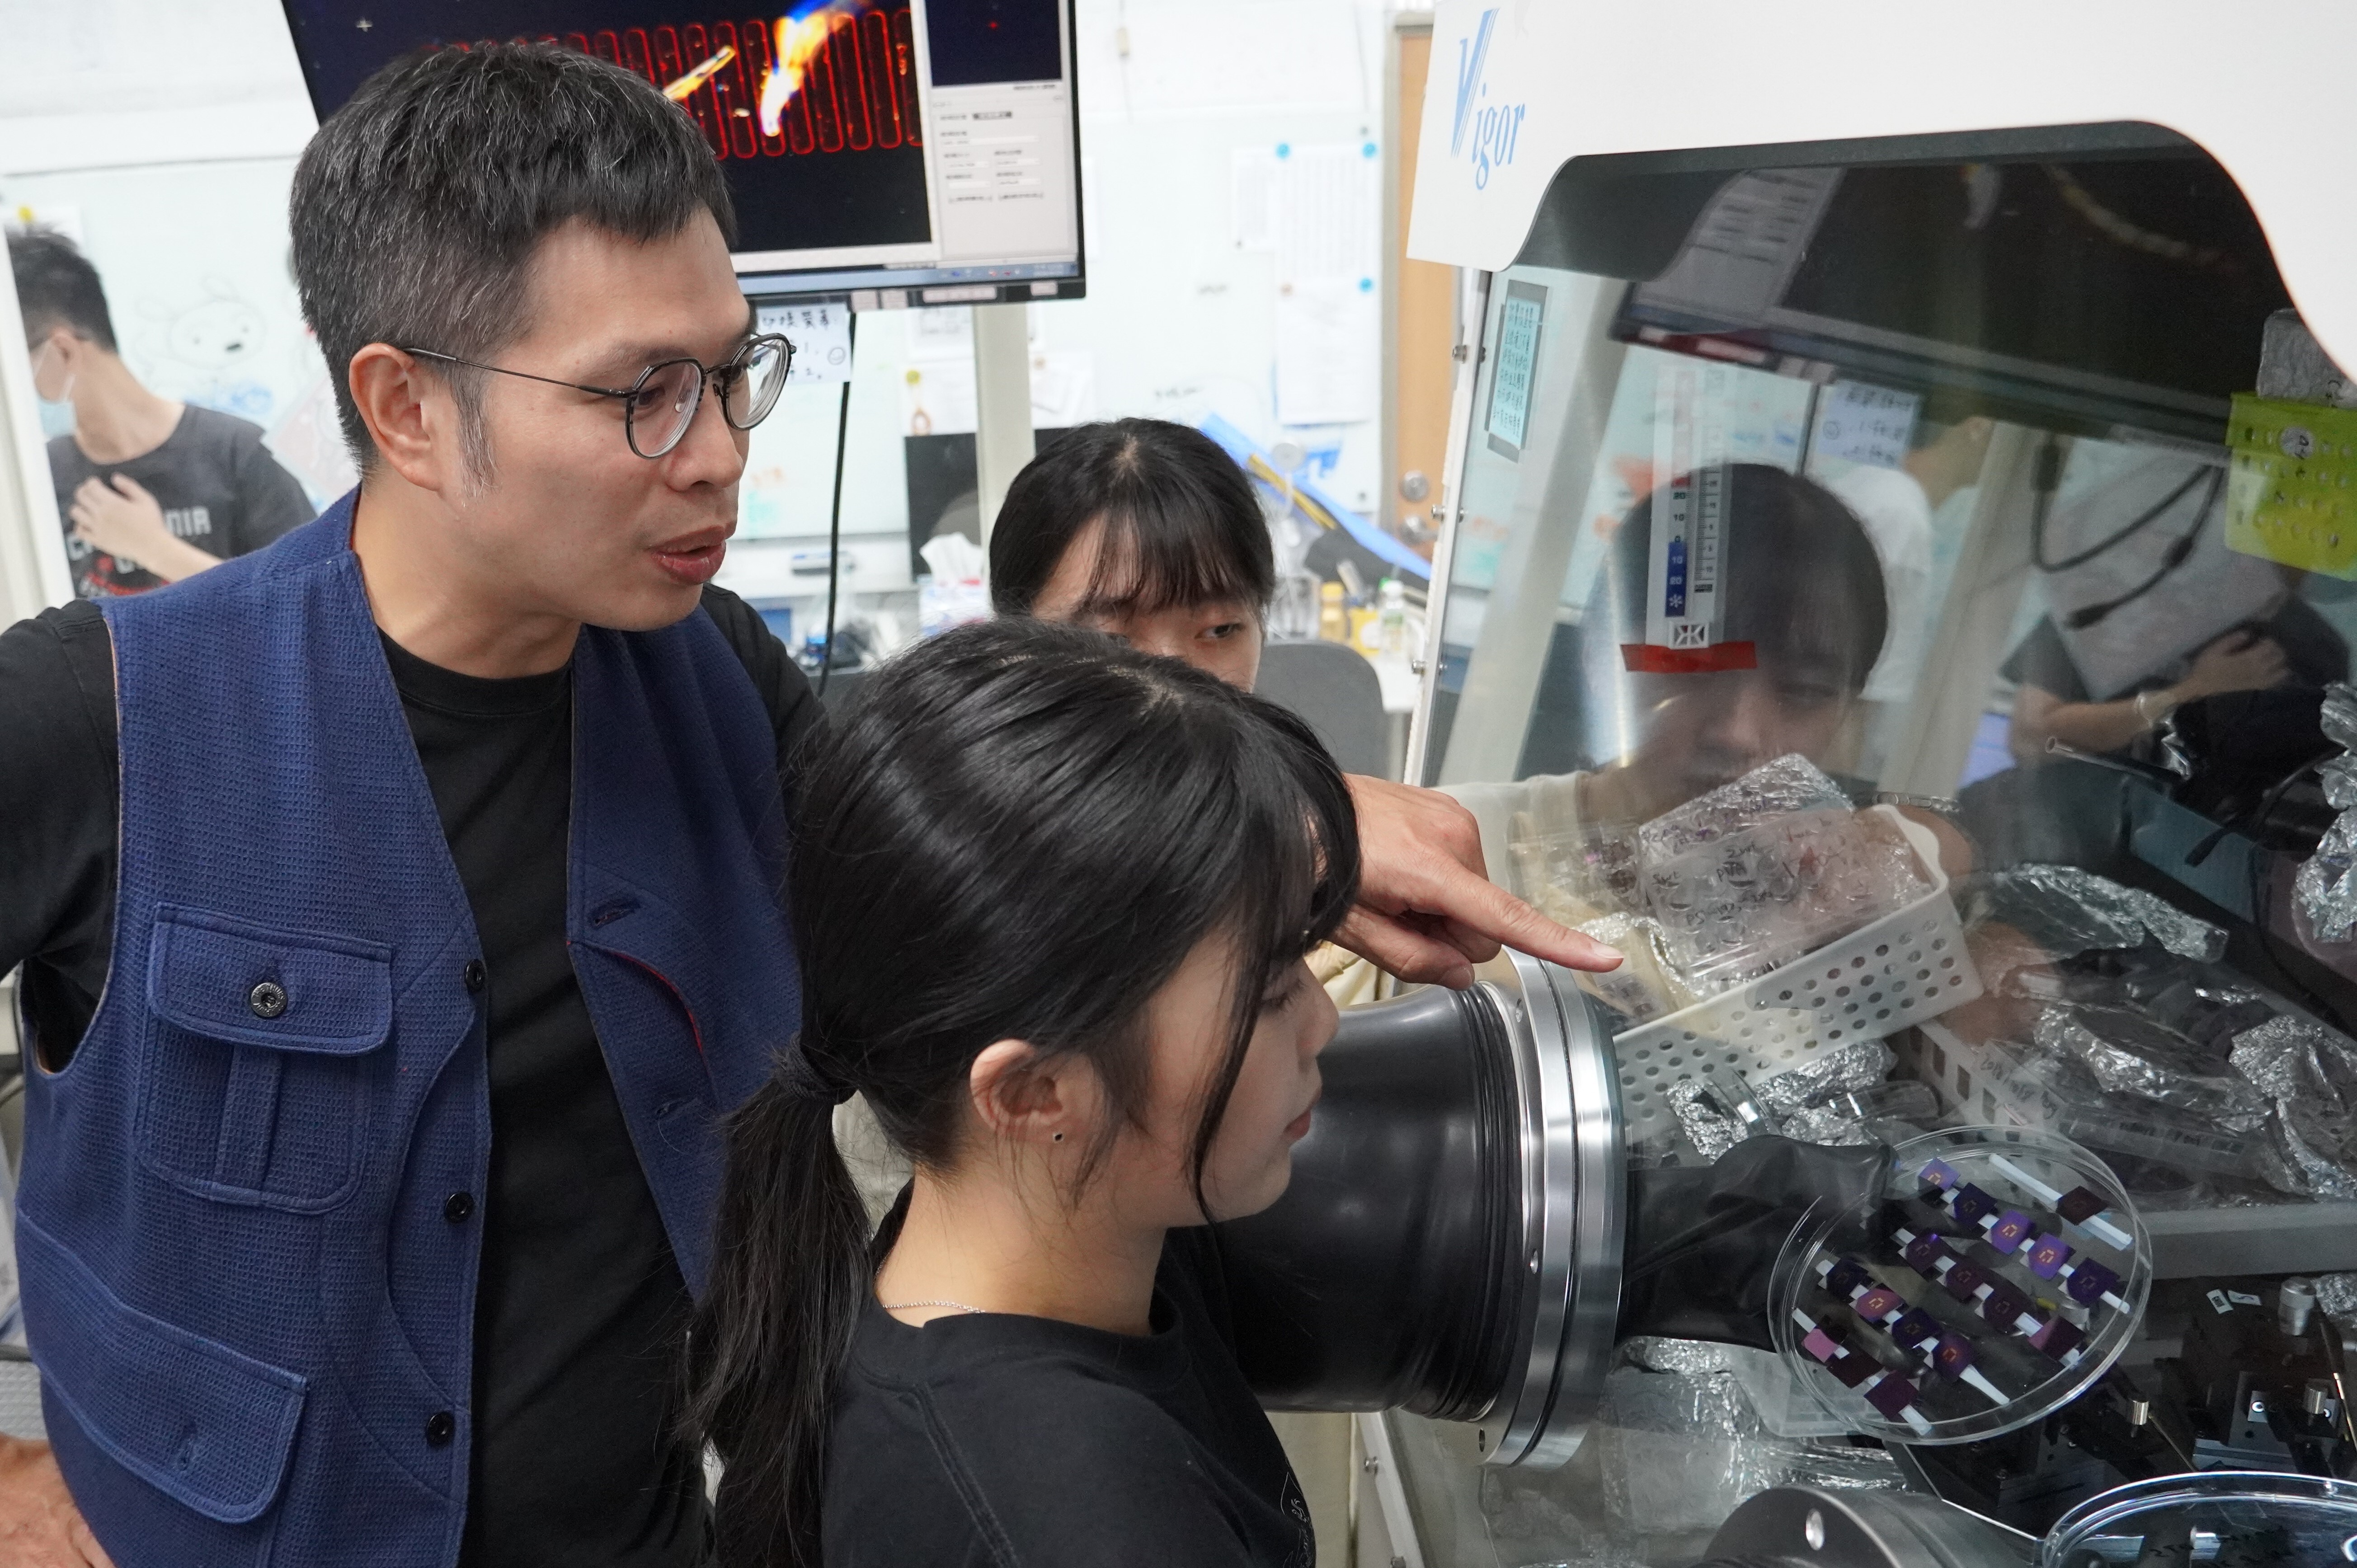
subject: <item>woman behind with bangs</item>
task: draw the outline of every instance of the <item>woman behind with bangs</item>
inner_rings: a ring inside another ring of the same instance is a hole
[[[1086,626],[1139,649],[1181,660],[1246,691],[1257,679],[1275,571],[1267,523],[1250,478],[1219,445],[1198,430],[1165,420],[1131,418],[1083,425],[1061,436],[1016,476],[990,537],[991,593],[999,615]],[[1359,901],[1313,962],[1339,1003],[1373,1000],[1380,971],[1401,981],[1465,987],[1501,943],[1575,969],[1610,969],[1620,956],[1606,945],[1556,925],[1491,881],[1476,818],[1443,793],[1385,779],[1347,775],[1364,851]]]
[[[1220,446],[1198,430],[1162,420],[1131,418],[1082,425],[1064,435],[1016,476],[990,539],[990,582],[994,607],[999,614],[1088,626],[1148,651],[1180,659],[1247,691],[1255,683],[1265,636],[1265,618],[1277,582],[1268,526],[1247,475]]]
[[[806,981],[801,1044],[735,1119],[714,1272],[691,1336],[694,1421],[726,1462],[717,1504],[723,1564],[1168,1564],[1313,1568],[1309,1518],[1281,1447],[1234,1364],[1211,1220],[1256,1213],[1282,1194],[1319,1088],[1316,1059],[1337,1019],[1302,960],[1351,908],[1360,862],[1351,799],[1340,774],[1301,721],[1217,679],[1071,628],[1004,620],[947,633],[888,664],[805,775],[790,890]],[[834,1104],[856,1090],[915,1167],[914,1178],[874,1241],[827,1123]]]

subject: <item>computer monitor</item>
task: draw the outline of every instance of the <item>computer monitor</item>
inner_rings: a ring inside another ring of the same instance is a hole
[[[385,61],[416,48],[470,48],[479,40],[536,39],[578,48],[640,74],[683,107],[721,162],[739,222],[736,265],[748,295],[761,299],[834,297],[861,308],[1081,296],[1083,286],[1072,0],[813,0],[720,16],[720,0],[469,0],[462,5],[361,0],[284,0],[314,106],[324,120]]]

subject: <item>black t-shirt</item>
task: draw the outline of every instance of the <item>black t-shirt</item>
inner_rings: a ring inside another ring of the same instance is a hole
[[[708,1550],[700,1455],[670,1434],[677,1340],[688,1295],[633,1148],[564,941],[572,719],[570,670],[516,680],[481,680],[436,668],[387,643],[387,658],[476,921],[490,977],[489,1051],[493,1139],[478,1291],[471,1497],[462,1563],[474,1565],[690,1564]],[[45,1060],[60,1061],[87,1026],[106,976],[115,886],[117,752],[111,643],[96,607],[77,603],[0,634],[0,972],[22,961],[25,1005]],[[773,721],[781,778],[818,711],[806,682],[754,610],[723,590],[706,589],[704,604],[751,674]]]
[[[826,1568],[1314,1568],[1316,1551],[1308,1508],[1278,1440],[1235,1364],[1217,1250],[1206,1231],[1172,1231],[1158,1272],[1149,1336],[1134,1337],[1046,1318],[1006,1315],[951,1316],[911,1328],[870,1302],[857,1325],[831,1430],[823,1521]]]
[[[188,404],[170,435],[153,450],[122,463],[94,464],[69,434],[48,442],[48,460],[76,594],[84,598],[144,592],[162,585],[154,573],[123,562],[75,535],[70,511],[75,490],[92,477],[108,485],[114,475],[124,475],[154,495],[174,536],[225,560],[263,547],[316,514],[299,482],[267,451],[261,428],[243,419]]]

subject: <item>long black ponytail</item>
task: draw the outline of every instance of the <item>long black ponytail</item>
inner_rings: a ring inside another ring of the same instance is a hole
[[[817,1568],[834,1388],[873,1279],[863,1209],[829,1129],[835,1099],[862,1092],[888,1136],[920,1165],[946,1165],[959,1131],[972,1060],[999,1038],[1091,1059],[1119,1117],[1137,1116],[1149,1078],[1142,1020],[1150,999],[1205,938],[1224,934],[1239,951],[1226,1056],[1202,1093],[1191,1154],[1196,1191],[1265,996],[1277,972],[1338,926],[1355,894],[1359,865],[1355,818],[1340,773],[1298,718],[1201,672],[1072,628],[1005,620],[960,628],[916,647],[873,676],[854,713],[804,770],[790,892],[804,976],[805,1024],[796,1049],[733,1119],[712,1276],[691,1330],[689,1422],[724,1459],[717,1515],[725,1568]],[[1109,1125],[1080,1167],[1084,1181],[1120,1129]]]

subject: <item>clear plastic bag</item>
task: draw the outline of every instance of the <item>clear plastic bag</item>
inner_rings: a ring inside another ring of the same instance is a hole
[[[1659,926],[1649,918],[1620,913],[1576,922],[1574,928],[1612,947],[1623,954],[1623,962],[1609,972],[1576,972],[1576,983],[1622,1019],[1613,1026],[1615,1032],[1665,1015],[1697,1000],[1678,980],[1665,960]]]
[[[1848,809],[1851,800],[1832,779],[1796,753],[1771,760],[1732,781],[1648,822],[1638,832],[1639,854],[1648,863],[1661,863],[1787,815]]]
[[[1646,907],[1659,923],[1674,974],[1698,993],[1709,994],[1757,977],[1929,895],[1933,890],[1903,832],[1885,815],[1854,811],[1846,806],[1786,812],[1720,836],[1694,840],[1684,833],[1665,835],[1660,843],[1691,843],[1677,853],[1646,853],[1642,867]],[[1640,833],[1649,843],[1655,823]]]
[[[2049,1006],[2036,1023],[2034,1039],[2039,1047],[2075,1057],[2106,1092],[2144,1100],[2193,1112],[2232,1131],[2247,1132],[2263,1125],[2269,1109],[2265,1096],[2233,1068],[2224,1052],[2204,1046],[2160,1023],[2150,1013],[2081,1004]]]
[[[1573,821],[1570,800],[1556,797],[1576,795],[1576,786],[1567,782],[1536,792],[1531,810],[1512,812],[1509,826],[1509,853],[1521,896],[1560,923],[1577,926],[1601,915],[1642,913],[1635,836],[1610,825]]]

